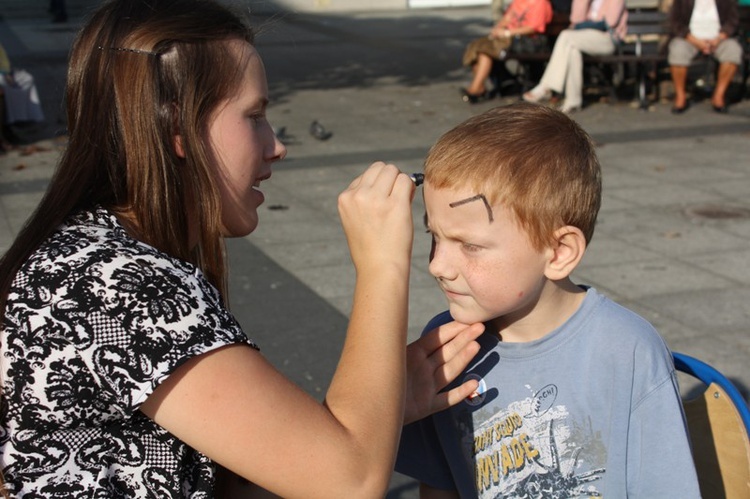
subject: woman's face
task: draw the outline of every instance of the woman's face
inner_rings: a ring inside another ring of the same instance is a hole
[[[260,183],[271,177],[271,164],[286,156],[286,148],[276,137],[266,117],[266,109],[268,102],[268,92],[264,66],[255,48],[243,41],[230,41],[231,46],[241,64],[241,80],[235,93],[218,106],[209,126],[209,141],[218,161],[223,231],[226,237],[239,237],[247,235],[258,226],[258,207],[264,202],[264,195],[259,189]]]

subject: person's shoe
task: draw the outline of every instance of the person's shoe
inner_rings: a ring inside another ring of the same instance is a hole
[[[582,110],[582,105],[569,105],[564,103],[559,109],[562,113],[569,114],[567,115],[573,114]]]
[[[523,100],[530,103],[537,103],[548,100],[550,99],[552,94],[550,90],[540,85],[538,85],[531,90],[526,92],[522,96]]]
[[[712,108],[714,112],[721,114],[727,114],[729,111],[729,107],[726,105],[719,106],[713,105],[712,104]]]
[[[461,96],[463,101],[471,104],[475,104],[491,99],[492,95],[490,91],[485,90],[482,94],[473,94],[469,93],[466,89],[462,88],[461,91]]]
[[[671,113],[676,115],[685,113],[690,107],[690,102],[686,101],[684,105],[679,107],[674,105],[671,109]]]

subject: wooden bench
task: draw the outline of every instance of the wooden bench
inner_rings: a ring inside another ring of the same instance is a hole
[[[609,82],[610,92],[615,95],[616,86],[621,85],[624,80],[625,65],[631,65],[636,73],[636,91],[641,107],[646,108],[648,104],[646,89],[649,70],[655,71],[660,63],[666,61],[666,53],[662,46],[662,39],[668,35],[667,14],[656,9],[633,9],[628,11],[628,35],[618,47],[615,53],[608,55],[584,55],[584,63],[588,66],[609,66],[619,75],[618,82]],[[533,73],[532,65],[546,63],[549,59],[554,42],[561,31],[569,27],[569,19],[567,13],[556,13],[548,27],[549,51],[528,54],[510,52],[506,53],[503,61],[516,60],[519,64],[519,71],[518,79],[524,91],[528,90],[535,82],[528,77]],[[613,79],[607,74],[606,79]]]
[[[636,72],[636,92],[641,108],[646,109],[649,105],[646,88],[649,74],[653,75],[657,84],[659,65],[667,61],[666,42],[669,35],[668,14],[655,9],[643,10],[639,9],[628,11],[628,28],[627,35],[614,54],[601,56],[585,56],[583,61],[594,62],[598,61],[607,64],[617,64],[621,69],[623,64],[632,64]],[[658,85],[654,86],[658,93]]]
[[[602,56],[584,55],[584,62],[589,70],[598,66],[607,66],[613,68],[619,82],[609,82],[610,94],[615,95],[624,78],[624,66],[629,64],[636,71],[636,92],[641,108],[648,108],[647,88],[648,80],[652,77],[658,100],[659,69],[667,63],[668,14],[652,7],[646,9],[629,9],[628,35],[614,54]],[[518,61],[520,72],[517,78],[524,92],[537,83],[541,73],[540,69],[549,59],[555,40],[561,31],[569,27],[569,18],[567,13],[555,13],[547,29],[549,44],[547,51],[532,54],[507,52],[503,61],[513,60]],[[737,35],[743,47],[743,62],[740,73],[743,97],[750,96],[750,89],[748,85],[750,78],[750,5],[739,5],[739,27]],[[611,75],[603,75],[599,72],[602,79],[611,78]]]

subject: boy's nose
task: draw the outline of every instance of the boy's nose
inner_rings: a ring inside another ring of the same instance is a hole
[[[428,268],[429,272],[437,279],[451,279],[452,277],[447,264],[450,260],[445,253],[447,253],[445,249],[433,243],[430,255],[430,262]]]

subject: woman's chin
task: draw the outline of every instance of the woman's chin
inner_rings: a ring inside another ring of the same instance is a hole
[[[257,228],[258,224],[257,212],[254,217],[248,217],[242,220],[236,220],[229,224],[225,224],[222,231],[222,235],[226,238],[234,238],[247,236]]]

